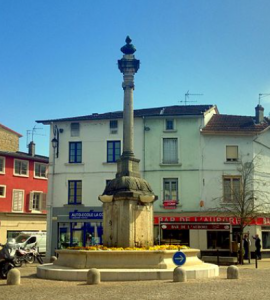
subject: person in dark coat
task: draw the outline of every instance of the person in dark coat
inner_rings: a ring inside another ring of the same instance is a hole
[[[250,241],[247,234],[245,234],[243,238],[243,242],[244,254],[244,259],[247,260],[249,259],[249,251]]]
[[[261,239],[260,239],[258,234],[256,234],[255,237],[253,237],[255,240],[255,245],[256,249],[255,254],[260,261],[261,257]]]

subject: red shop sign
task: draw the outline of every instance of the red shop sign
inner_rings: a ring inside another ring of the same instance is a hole
[[[222,224],[165,224],[163,225],[165,230],[185,230],[189,229],[200,230],[205,230],[209,229],[218,230],[228,230],[230,229],[230,225]],[[165,227],[166,225],[166,229]]]
[[[179,223],[183,222],[184,223],[188,222],[193,223],[228,223],[232,225],[238,225],[240,224],[240,220],[238,218],[234,217],[211,216],[189,216],[173,217],[169,216],[161,217],[155,216],[154,219],[154,224],[157,225],[164,222],[170,222],[174,223],[175,222]],[[250,222],[250,225],[269,225],[270,227],[270,218],[262,217],[258,217]]]

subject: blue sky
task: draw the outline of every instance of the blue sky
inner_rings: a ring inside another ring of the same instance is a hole
[[[270,0],[101,0],[0,0],[0,92],[1,114],[0,122],[23,135],[20,141],[20,151],[26,151],[27,131],[33,129],[36,120],[76,116],[120,110],[123,103],[122,76],[117,67],[117,60],[123,56],[119,49],[125,44],[125,37],[129,34],[137,50],[135,57],[141,61],[141,66],[135,78],[134,109],[184,104],[185,92],[203,94],[203,96],[190,96],[191,104],[216,104],[222,114],[254,115],[254,108],[258,103],[259,93],[270,93],[270,17]],[[48,155],[49,143],[48,126],[39,125],[34,138],[38,154]],[[261,99],[266,115],[270,114],[270,96]]]

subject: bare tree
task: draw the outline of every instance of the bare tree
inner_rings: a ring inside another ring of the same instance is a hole
[[[240,263],[243,263],[243,236],[245,227],[251,224],[258,216],[269,215],[270,210],[269,191],[267,190],[269,186],[269,180],[263,178],[259,162],[260,158],[257,156],[248,162],[239,161],[236,169],[238,174],[227,179],[225,175],[223,179],[224,191],[222,196],[213,200],[219,200],[218,206],[212,210],[237,218],[240,228],[240,255],[239,259]]]

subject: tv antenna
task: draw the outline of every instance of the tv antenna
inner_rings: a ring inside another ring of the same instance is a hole
[[[43,130],[43,128],[39,128],[35,127],[38,125],[36,125],[31,129],[33,130],[27,130],[26,133],[27,131],[26,147],[28,147],[29,143],[29,138],[31,135],[31,140],[33,143],[34,139],[35,134],[36,135],[45,136],[44,134],[40,134],[35,131],[39,130]]]
[[[180,102],[184,102],[186,106],[188,104],[186,103],[194,102],[198,102],[196,101],[191,101],[189,100],[189,96],[203,96],[203,94],[193,93],[189,93],[189,89],[186,94],[185,92],[185,100],[183,101],[178,101]]]
[[[259,104],[260,106],[261,98],[262,98],[270,96],[270,93],[260,93],[259,96]]]

